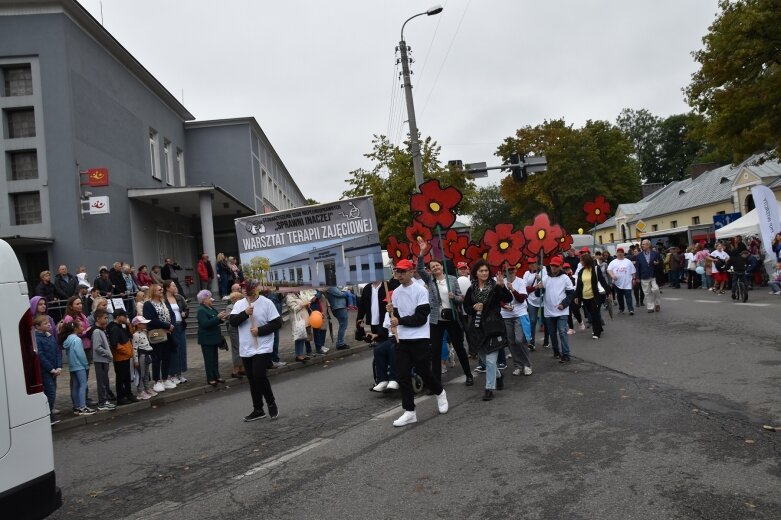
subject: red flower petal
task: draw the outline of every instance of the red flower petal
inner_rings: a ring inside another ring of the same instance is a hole
[[[456,218],[454,210],[462,198],[461,192],[453,186],[442,188],[437,179],[431,179],[420,185],[420,192],[412,195],[410,201],[410,208],[415,215],[414,219],[427,227],[433,228],[437,226],[444,229],[452,226]]]
[[[511,265],[514,265],[521,260],[524,246],[526,241],[521,231],[513,232],[513,224],[497,224],[493,230],[486,230],[483,241],[489,249],[487,260],[491,266],[501,266],[506,262]]]
[[[537,256],[541,252],[546,255],[556,250],[559,246],[559,239],[563,236],[564,232],[560,226],[551,224],[548,214],[542,213],[536,216],[532,224],[524,227],[523,233],[526,239],[526,250],[533,256]]]

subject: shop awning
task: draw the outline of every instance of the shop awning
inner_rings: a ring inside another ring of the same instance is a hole
[[[137,188],[128,189],[128,199],[140,201],[182,215],[194,217],[200,215],[200,195],[205,192],[210,193],[212,200],[212,212],[214,217],[227,216],[234,218],[255,215],[255,210],[245,204],[223,189],[215,186],[186,186],[184,187]]]
[[[671,228],[667,229],[641,233],[641,238],[647,238],[677,234],[682,233],[686,233],[690,230],[690,226],[679,226],[681,227]]]

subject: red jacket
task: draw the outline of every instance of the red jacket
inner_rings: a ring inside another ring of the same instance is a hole
[[[197,265],[197,270],[200,280],[207,281],[213,278],[213,274],[210,277],[209,274],[210,270],[207,266],[205,261],[200,259]],[[213,269],[211,272],[213,273]]]

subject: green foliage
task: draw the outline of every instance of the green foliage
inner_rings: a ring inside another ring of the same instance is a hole
[[[497,184],[478,188],[475,195],[472,214],[471,236],[473,240],[478,241],[481,239],[486,229],[493,228],[496,224],[513,222],[512,207],[502,195],[500,186]]]
[[[242,265],[242,269],[246,279],[252,279],[259,280],[265,286],[267,282],[267,274],[270,268],[270,263],[268,258],[258,256],[251,259],[249,263]]]
[[[309,205],[317,205],[321,203],[312,198],[307,198],[306,200],[306,204]]]
[[[641,194],[637,163],[633,158],[633,146],[620,129],[604,121],[588,121],[583,128],[574,128],[563,120],[550,120],[534,127],[527,126],[518,130],[514,137],[507,137],[496,153],[507,162],[511,153],[518,151],[523,154],[546,155],[549,171],[532,175],[523,183],[515,183],[509,175],[503,179],[501,186],[502,195],[510,204],[514,223],[526,225],[538,212],[545,211],[550,215],[553,221],[564,226],[571,234],[580,227],[588,228],[582,204],[600,194],[610,202],[613,211],[619,203],[638,200]]]
[[[692,81],[685,91],[688,103],[706,118],[705,137],[719,146],[722,153],[731,153],[734,161],[738,161],[755,152],[771,149],[777,154],[781,151],[781,3],[777,0],[720,0],[719,5],[721,11],[703,39],[704,48],[692,54],[701,67],[692,77]]]
[[[409,205],[410,197],[415,189],[414,171],[408,143],[402,148],[391,143],[386,136],[375,135],[372,142],[372,151],[364,155],[375,164],[371,170],[358,169],[349,173],[348,183],[353,187],[343,193],[343,197],[354,197],[372,195],[379,228],[380,239],[383,245],[390,234],[403,239],[405,229],[410,223],[412,217]],[[424,179],[437,178],[443,186],[454,186],[462,192],[463,198],[456,213],[468,215],[471,211],[476,188],[473,181],[466,177],[463,171],[444,166],[439,162],[440,146],[429,137],[421,142],[421,148]]]

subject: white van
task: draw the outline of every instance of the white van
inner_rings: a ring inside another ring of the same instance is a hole
[[[3,303],[0,315],[0,517],[19,519],[44,519],[61,505],[61,494],[56,485],[51,428],[48,403],[43,391],[36,345],[33,334],[27,284],[13,250],[5,241],[0,240],[0,299]]]

